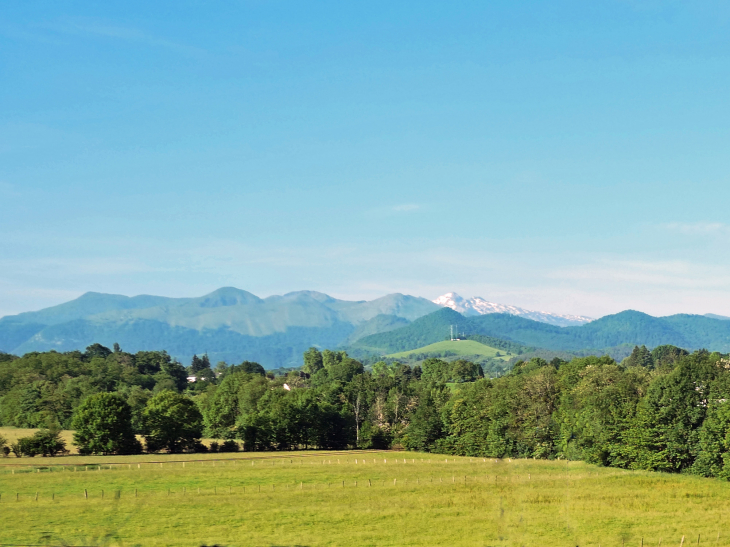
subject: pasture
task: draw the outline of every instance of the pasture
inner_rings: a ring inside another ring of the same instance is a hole
[[[594,467],[580,462],[459,458],[404,452],[309,452],[290,453],[155,455],[120,457],[0,458],[0,544],[115,545],[345,546],[406,546],[587,545],[602,546],[679,545],[684,535],[684,545],[730,545],[730,484],[710,479]]]
[[[511,358],[505,355],[505,351],[494,348],[473,340],[446,340],[415,349],[391,354],[386,356],[393,358],[407,358],[422,354],[438,354],[443,355],[448,353],[452,355],[461,356],[478,356],[508,360]],[[497,358],[497,353],[501,354]]]

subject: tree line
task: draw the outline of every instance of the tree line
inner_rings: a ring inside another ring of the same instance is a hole
[[[166,451],[171,452],[206,450],[199,440],[204,437],[224,440],[228,450],[271,450],[371,448],[396,448],[483,457],[565,458],[616,467],[690,473],[730,479],[730,356],[702,351],[691,353],[673,346],[637,347],[620,364],[607,356],[548,361],[538,358],[518,362],[504,377],[485,379],[480,365],[462,360],[427,359],[417,366],[380,362],[368,367],[342,352],[312,348],[304,354],[302,368],[276,377],[254,362],[212,367],[205,356],[195,358],[187,369],[162,352],[127,353],[94,345],[85,352],[27,354],[22,357],[0,356],[0,418],[2,425],[45,428],[74,428],[74,442],[82,452],[105,454]]]

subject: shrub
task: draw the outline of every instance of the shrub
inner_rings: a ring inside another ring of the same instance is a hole
[[[233,452],[237,452],[241,449],[239,445],[236,441],[230,440],[225,440],[219,448],[219,452],[224,452],[228,453]]]
[[[65,443],[60,436],[60,430],[55,428],[39,430],[33,436],[20,438],[17,442],[11,445],[10,449],[16,457],[26,456],[27,457],[33,457],[37,455],[48,456],[52,457],[60,453],[67,453]]]
[[[219,451],[219,443],[215,441],[214,441],[210,443],[209,447],[209,451],[212,453],[220,452]]]
[[[60,453],[68,453],[65,443],[60,436],[60,429],[53,428],[39,430],[31,437],[36,453],[44,456],[50,456],[52,457]]]

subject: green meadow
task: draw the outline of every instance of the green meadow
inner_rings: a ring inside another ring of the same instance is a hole
[[[445,354],[448,352],[454,355],[463,356],[476,356],[476,355],[493,358],[497,358],[497,353],[501,351],[503,360],[507,360],[511,357],[504,356],[505,352],[473,340],[447,340],[428,345],[417,349],[387,355],[387,357],[396,358],[407,358],[413,355],[424,354]]]
[[[684,535],[684,545],[730,545],[730,484],[713,479],[595,467],[581,462],[440,457],[436,455],[407,452],[311,452],[288,453],[155,455],[121,457],[5,458],[0,460],[0,544],[192,546],[208,545],[251,546],[393,546],[600,545],[604,546],[679,545]]]

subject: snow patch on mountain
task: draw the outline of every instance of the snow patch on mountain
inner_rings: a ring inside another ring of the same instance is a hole
[[[466,299],[453,292],[449,292],[433,300],[435,304],[450,308],[466,316],[482,315],[494,313],[504,313],[522,317],[536,321],[563,327],[568,326],[579,326],[594,320],[588,317],[529,310],[518,307],[490,302],[480,297],[474,297]]]

